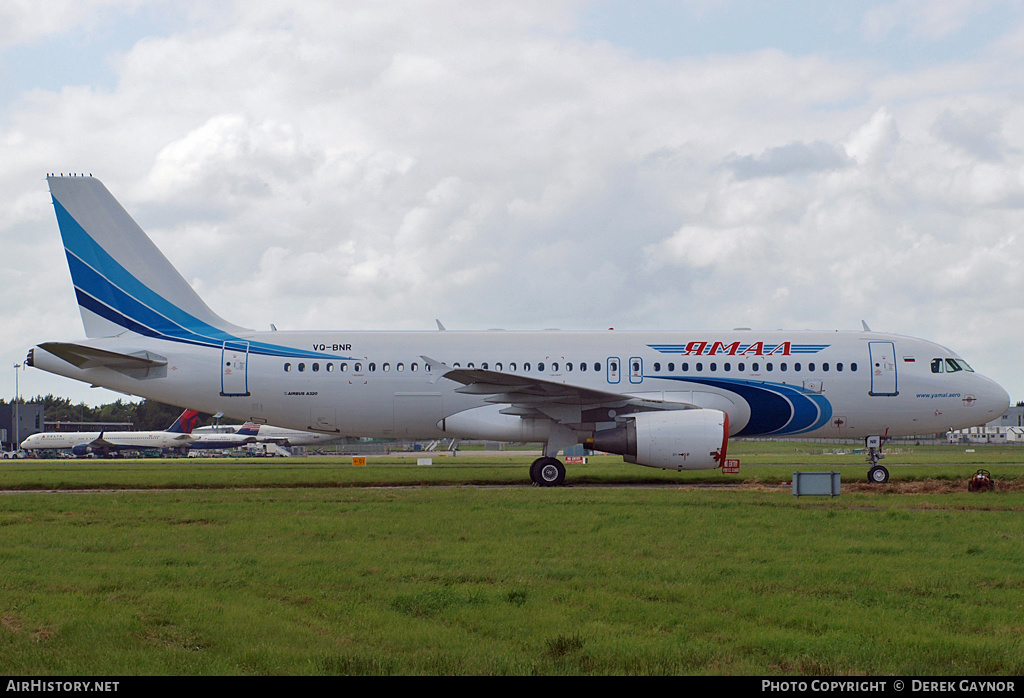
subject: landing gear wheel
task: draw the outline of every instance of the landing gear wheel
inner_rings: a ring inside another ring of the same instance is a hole
[[[530,476],[532,481],[539,486],[551,487],[563,485],[565,477],[565,467],[558,459],[550,457],[543,457],[534,461],[530,468]]]
[[[884,467],[879,465],[875,465],[868,471],[868,482],[875,484],[882,484],[888,482],[889,478],[889,471]]]

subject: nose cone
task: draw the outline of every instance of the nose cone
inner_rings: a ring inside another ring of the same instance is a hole
[[[1006,413],[1010,404],[1010,398],[1006,390],[996,382],[978,375],[980,382],[977,391],[978,407],[980,407],[986,423],[996,419]]]

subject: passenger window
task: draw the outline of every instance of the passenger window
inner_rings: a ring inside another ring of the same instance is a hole
[[[284,366],[284,371],[286,372],[290,372],[291,370],[291,363],[285,363]]]
[[[558,372],[558,366],[559,366],[557,362],[553,362],[551,366],[551,370],[554,374]]]
[[[798,372],[801,371],[801,364],[798,362],[794,364],[794,371]]]
[[[329,372],[333,372],[334,368],[334,364],[333,363],[330,363],[326,364],[326,371]]]
[[[371,372],[375,372],[376,368],[376,366],[375,362],[371,362],[368,366],[368,370]]]
[[[484,370],[488,370],[488,364],[487,362],[483,362],[480,367]]]
[[[346,363],[341,363],[340,366],[340,371],[343,372],[347,372],[348,368],[348,364]]]
[[[769,372],[773,371],[774,366],[773,365],[773,364],[769,362],[769,363],[766,364],[766,371]]]
[[[312,365],[312,371],[314,372],[318,372],[320,368],[320,367],[319,363],[314,362]]]
[[[689,371],[689,366],[688,362],[685,362],[681,364],[681,369],[684,373]]]
[[[399,372],[403,372],[405,367],[403,363],[398,363],[396,366],[396,370]]]
[[[543,372],[545,369],[545,365],[543,362],[539,362],[537,366],[538,373],[539,372]]]
[[[713,371],[717,371],[717,363],[712,362],[710,365],[710,370]]]
[[[703,370],[703,364],[700,362],[699,361],[696,365],[696,371],[698,371],[699,372]]]
[[[738,364],[737,369],[737,370],[741,372],[745,370],[745,364],[741,362],[741,363]]]
[[[601,371],[601,366],[599,362],[595,362],[593,365],[593,370],[597,372]]]
[[[813,362],[808,364],[808,370],[812,372],[815,371],[815,365]]]
[[[305,369],[305,364],[303,363],[299,363],[298,366],[298,370],[299,372],[303,372]]]
[[[419,367],[418,368],[418,363],[413,362],[410,366],[410,371],[413,372],[417,372]]]
[[[759,371],[759,363],[755,361],[752,365],[752,372],[756,372],[755,373]]]
[[[822,364],[822,371],[824,372],[828,372],[829,370],[829,365],[827,362]]]
[[[515,372],[517,370],[517,366],[515,362],[513,362],[509,364],[509,369],[511,372]]]
[[[529,372],[531,369],[531,364],[527,362],[523,364],[523,368],[524,372]]]
[[[843,369],[843,365],[841,362],[836,364],[836,371],[841,372]]]
[[[784,371],[783,372],[787,371],[787,364],[785,363],[781,363],[780,366],[780,371]]]
[[[500,372],[501,371],[503,370],[503,364],[499,362],[495,364],[495,370]]]
[[[667,368],[669,372],[674,372],[675,370],[675,366],[674,362],[669,362]]]
[[[361,373],[362,369],[362,367],[361,363],[356,363],[354,366],[354,371],[357,373]]]
[[[583,362],[581,362],[580,365],[580,370],[585,372],[587,369],[587,364]]]
[[[571,362],[567,362],[565,366],[566,370],[570,373],[573,369],[573,365]]]
[[[857,371],[857,365],[855,362],[851,362],[850,367],[849,367],[851,372],[853,372]]]

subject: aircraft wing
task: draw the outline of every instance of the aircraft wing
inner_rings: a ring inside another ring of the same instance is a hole
[[[93,453],[97,454],[104,458],[109,456],[111,453],[115,453],[119,451],[121,447],[103,438],[103,432],[101,432],[98,437],[87,444]]]
[[[612,411],[618,415],[649,411],[690,409],[697,408],[692,404],[641,398],[543,379],[476,368],[451,368],[422,356],[430,363],[433,370],[443,370],[443,377],[462,384],[456,391],[464,394],[485,395],[485,402],[510,405],[501,413],[526,417],[545,417],[567,426],[581,426],[587,423],[613,421]]]

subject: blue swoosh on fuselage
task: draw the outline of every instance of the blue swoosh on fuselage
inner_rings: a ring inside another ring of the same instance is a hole
[[[735,379],[716,379],[692,377],[656,376],[671,380],[701,384],[735,394],[743,399],[750,406],[750,420],[735,436],[792,435],[810,432],[825,425],[832,416],[832,404],[820,393],[809,393],[792,385]]]

